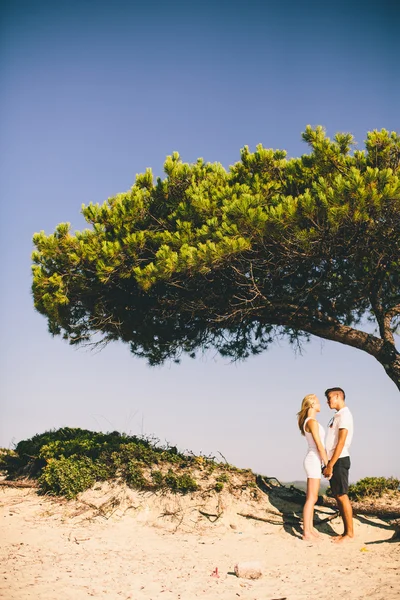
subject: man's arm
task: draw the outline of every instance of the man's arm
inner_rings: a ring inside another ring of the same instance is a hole
[[[348,432],[348,430],[344,428],[340,428],[338,434],[338,442],[336,446],[333,454],[326,467],[323,472],[324,476],[327,478],[331,477],[334,465],[337,461],[344,447]]]

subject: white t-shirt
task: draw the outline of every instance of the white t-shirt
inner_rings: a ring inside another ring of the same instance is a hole
[[[353,433],[353,418],[349,408],[345,406],[334,414],[332,423],[327,428],[327,432],[325,442],[326,451],[329,459],[331,458],[337,445],[338,441],[339,429],[347,429],[348,431],[344,446],[339,458],[349,456],[349,448],[352,441]]]

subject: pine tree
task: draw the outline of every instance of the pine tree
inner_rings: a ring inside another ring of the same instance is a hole
[[[138,176],[132,188],[100,205],[83,206],[82,211],[91,228],[71,235],[69,224],[60,224],[53,235],[34,234],[33,295],[36,309],[47,317],[50,333],[64,336],[71,343],[107,343],[115,339],[129,343],[132,353],[146,358],[150,364],[159,364],[168,359],[178,360],[183,352],[192,356],[211,347],[236,360],[261,352],[278,336],[286,336],[291,343],[301,343],[313,335],[355,347],[375,357],[400,390],[400,355],[394,344],[400,317],[400,136],[385,130],[368,133],[365,150],[351,152],[354,141],[350,134],[338,134],[330,141],[322,127],[307,127],[302,136],[312,150],[299,158],[287,159],[285,151],[266,149],[259,145],[253,153],[245,146],[240,161],[226,171],[219,163],[209,164],[200,159],[194,164],[183,163],[177,152],[167,158],[164,167],[166,178],[154,180],[150,169]],[[367,320],[375,323],[375,333],[364,331]]]

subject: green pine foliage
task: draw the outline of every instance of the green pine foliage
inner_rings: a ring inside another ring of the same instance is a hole
[[[36,309],[47,317],[50,333],[63,336],[70,344],[103,343],[118,340],[128,343],[133,354],[147,359],[150,364],[159,364],[168,359],[179,361],[182,352],[193,356],[212,347],[231,359],[242,359],[265,350],[279,335],[296,344],[314,335],[353,346],[373,355],[400,389],[400,357],[394,342],[400,315],[400,136],[387,130],[368,132],[364,150],[352,151],[355,143],[350,133],[338,133],[332,141],[321,127],[307,127],[303,137],[311,153],[288,159],[285,151],[257,147],[254,153],[244,146],[240,161],[226,170],[218,163],[207,163],[202,159],[186,165],[175,152],[165,160],[165,177],[154,182],[151,170],[137,176],[132,189],[108,199],[105,203],[81,207],[90,228],[72,234],[68,223],[59,224],[53,234],[34,234],[33,296]],[[367,318],[377,326],[374,335],[359,328]]]

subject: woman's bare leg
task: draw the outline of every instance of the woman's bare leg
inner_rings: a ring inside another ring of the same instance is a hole
[[[320,485],[320,479],[308,478],[307,481],[307,491],[306,500],[303,511],[303,539],[307,541],[314,541],[318,534],[315,534],[313,525],[314,515],[314,507],[316,502],[318,498],[318,494]]]

